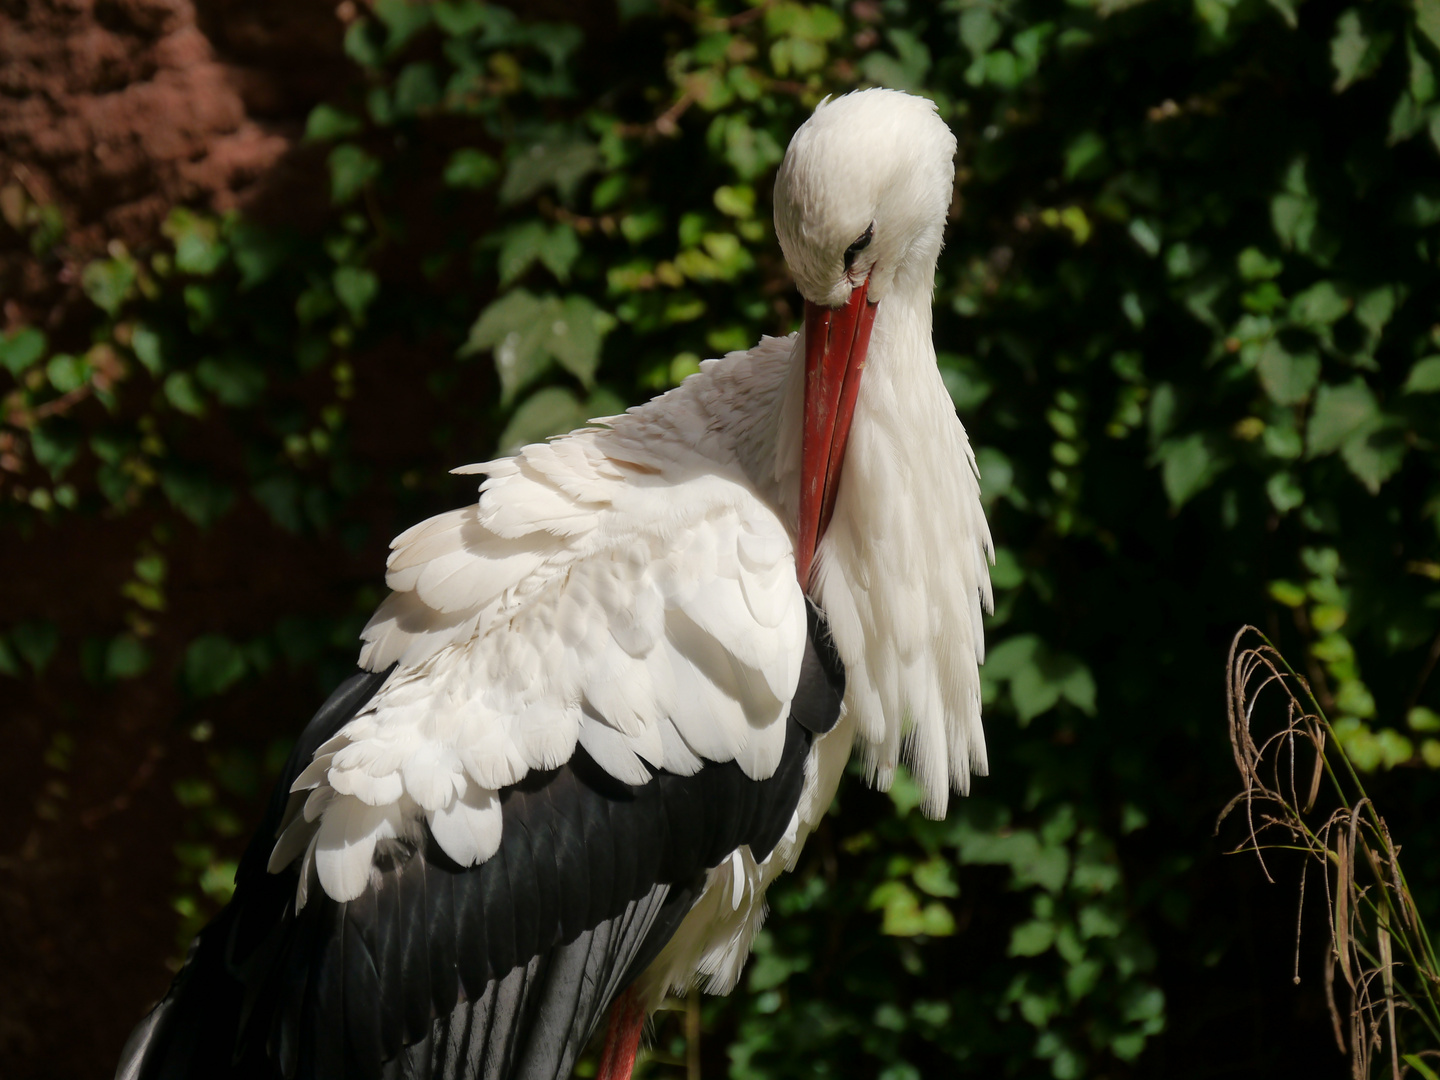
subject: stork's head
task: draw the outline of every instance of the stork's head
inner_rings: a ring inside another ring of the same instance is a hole
[[[805,383],[800,502],[796,557],[801,584],[808,589],[814,555],[833,513],[850,429],[875,314],[887,297],[900,292],[928,305],[953,185],[956,141],[929,100],[885,89],[871,89],[823,103],[793,137],[775,181],[775,225],[786,261],[805,301]]]
[[[776,230],[786,261],[803,297],[812,303],[836,309],[849,301],[854,288],[868,281],[868,299],[878,303],[894,287],[914,278],[928,290],[952,194],[956,140],[929,100],[891,90],[873,88],[822,103],[793,136],[776,179],[774,197]]]

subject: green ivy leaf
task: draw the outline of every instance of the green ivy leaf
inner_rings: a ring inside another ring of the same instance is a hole
[[[983,678],[1009,680],[1012,700],[1022,725],[1052,708],[1063,699],[1088,714],[1094,714],[1096,689],[1093,677],[1088,668],[1075,657],[1053,651],[1034,634],[1023,634],[1005,640],[990,650],[982,674]]]
[[[1032,664],[1017,672],[1012,678],[1010,684],[1012,700],[1022,725],[1055,706],[1060,699],[1060,687],[1045,677],[1038,664]]]
[[[341,144],[333,149],[327,159],[331,177],[332,202],[337,206],[342,206],[353,200],[367,184],[380,174],[381,163],[355,144]]]
[[[383,62],[384,56],[381,44],[381,30],[372,19],[360,18],[351,23],[346,31],[343,43],[344,53],[362,67],[376,68]]]
[[[17,656],[9,643],[4,637],[0,635],[0,674],[12,678],[19,678],[22,672]]]
[[[52,387],[60,393],[65,394],[77,389],[88,381],[90,370],[88,363],[83,358],[67,354],[57,354],[50,359],[46,365],[46,375]]]
[[[486,349],[494,349],[496,367],[502,383],[502,398],[507,404],[517,391],[539,375],[554,360],[588,386],[592,383],[604,335],[615,325],[615,319],[584,296],[570,296],[562,300],[552,297],[538,298],[524,290],[516,290],[499,298],[483,311],[472,327],[462,356]]]
[[[197,417],[203,416],[205,409],[205,400],[198,387],[194,375],[188,372],[174,372],[167,377],[163,385],[164,394],[169,403],[181,412]]]
[[[565,202],[571,202],[581,181],[601,167],[600,150],[588,140],[576,136],[554,135],[521,148],[511,159],[499,192],[501,203],[512,204],[531,198],[545,188],[553,186]]]
[[[0,363],[14,376],[18,377],[40,360],[44,354],[47,346],[46,335],[40,330],[25,326],[8,335],[0,336]]]
[[[1410,370],[1403,388],[1403,393],[1429,393],[1440,392],[1440,355],[1425,357],[1416,362]]]
[[[1119,915],[1106,904],[1094,903],[1083,906],[1078,913],[1078,928],[1082,938],[1109,937],[1118,937],[1123,928],[1123,923]]]
[[[1318,202],[1309,191],[1306,175],[1306,164],[1303,158],[1296,158],[1290,165],[1285,176],[1283,190],[1271,199],[1271,218],[1276,234],[1285,248],[1307,253],[1311,250],[1318,219]]]
[[[1065,149],[1063,174],[1066,180],[1081,178],[1103,166],[1106,150],[1104,139],[1096,132],[1090,131],[1079,134],[1073,138]]]
[[[1406,720],[1407,725],[1411,730],[1421,733],[1429,733],[1440,732],[1440,714],[1425,706],[1416,706],[1407,711]]]
[[[527,398],[516,410],[499,440],[498,452],[504,454],[513,453],[522,446],[573,430],[583,425],[591,418],[612,415],[623,411],[625,405],[617,396],[599,389],[583,403],[570,391],[562,387],[546,387]]]
[[[328,104],[323,103],[314,107],[307,118],[305,138],[312,141],[327,141],[346,137],[358,133],[363,127],[363,123],[358,117]]]
[[[238,222],[229,232],[231,258],[240,273],[240,292],[246,292],[270,278],[292,256],[292,245],[279,233],[250,222]]]
[[[971,53],[972,58],[981,59],[1000,39],[1002,32],[1001,24],[989,7],[980,5],[963,7],[959,20],[959,35],[962,42]]]
[[[1320,358],[1311,352],[1293,356],[1281,344],[1278,338],[1272,338],[1263,346],[1257,368],[1261,383],[1270,399],[1278,405],[1293,405],[1304,401],[1318,382],[1321,366]]]
[[[1358,432],[1368,430],[1380,421],[1378,404],[1372,392],[1362,378],[1357,377],[1349,383],[1339,386],[1327,385],[1321,386],[1316,396],[1315,406],[1308,423],[1306,440],[1309,456],[1313,458],[1333,452]]]
[[[1279,513],[1283,514],[1303,504],[1305,496],[1304,490],[1290,471],[1282,471],[1272,475],[1266,483],[1266,492],[1272,504]]]
[[[753,127],[744,116],[721,114],[715,118],[707,135],[712,147],[720,149],[725,159],[737,173],[740,179],[747,182],[755,180],[780,161],[783,155],[781,146],[767,129]]]
[[[175,208],[168,216],[160,231],[175,244],[175,267],[183,273],[204,277],[213,274],[229,255],[229,249],[220,239],[220,229],[216,221],[182,208]]]
[[[51,421],[35,427],[30,433],[31,446],[35,459],[54,479],[59,479],[77,457],[82,443],[80,430],[72,425]]]
[[[1314,328],[1328,326],[1341,318],[1350,311],[1353,302],[1339,291],[1334,282],[1321,281],[1297,295],[1291,302],[1289,315],[1291,319],[1302,326]]]
[[[1401,299],[1401,290],[1395,286],[1381,286],[1366,292],[1357,300],[1354,310],[1355,318],[1366,330],[1371,342],[1371,349],[1377,343],[1385,327],[1393,315]]]
[[[570,270],[581,251],[580,243],[575,231],[569,224],[560,223],[549,230],[539,246],[538,253],[541,262],[562,283],[569,281]]]
[[[277,526],[288,532],[297,533],[304,529],[305,519],[301,506],[303,488],[298,477],[290,473],[280,473],[258,481],[251,487],[251,494],[265,509]]]
[[[1257,247],[1250,247],[1243,250],[1238,258],[1237,264],[1241,276],[1247,281],[1271,280],[1279,276],[1283,269],[1282,260],[1269,258]]]
[[[42,674],[55,654],[60,638],[59,629],[52,621],[42,619],[25,621],[13,627],[9,637],[15,650],[25,662],[29,664],[37,677]]]
[[[1166,440],[1156,452],[1162,467],[1162,481],[1172,509],[1177,510],[1210,484],[1223,468],[1225,463],[1218,451],[1213,438],[1203,433],[1193,433],[1181,438]]]
[[[379,291],[379,278],[373,271],[354,266],[342,266],[337,268],[332,276],[332,283],[335,295],[346,308],[354,322],[362,324],[367,309]]]
[[[387,54],[393,55],[401,49],[418,33],[430,24],[432,17],[430,5],[409,0],[376,0],[373,10],[376,16],[389,32],[384,46]]]
[[[471,33],[485,24],[490,11],[487,5],[479,0],[438,0],[432,7],[433,16],[437,24],[445,34],[455,37],[462,37]]]
[[[553,298],[541,299],[522,289],[503,295],[484,309],[471,328],[462,356],[488,349],[494,350],[496,368],[502,387],[502,403],[509,404],[517,391],[527,384],[548,366],[550,355],[544,344],[549,335],[547,315],[553,320],[555,305]]]
[[[745,183],[740,185],[723,185],[715,190],[712,200],[717,209],[729,216],[739,219],[751,218],[755,213],[756,195],[754,187]]]
[[[893,50],[893,54],[876,51],[867,54],[861,61],[861,70],[867,81],[912,93],[923,94],[926,89],[926,77],[932,65],[931,51],[916,34],[897,26],[886,30],[886,38]],[[824,58],[823,52],[816,58],[815,67],[823,66]],[[797,62],[793,64],[797,71],[811,70]]]
[[[195,375],[199,383],[214,394],[221,404],[228,407],[245,408],[255,405],[263,393],[266,383],[266,376],[262,367],[239,353],[231,352],[218,357],[206,357],[197,364]]]
[[[524,274],[540,256],[551,232],[543,221],[533,219],[521,223],[505,231],[497,263],[501,287],[507,287]],[[564,268],[568,274],[568,262]]]
[[[171,464],[161,473],[161,487],[173,506],[198,526],[208,528],[227,512],[234,503],[235,493],[230,487],[217,479],[177,464]]]
[[[394,103],[395,113],[400,116],[412,116],[434,108],[441,100],[440,83],[434,65],[423,61],[405,65],[397,77],[394,90]]]
[[[1342,92],[1355,82],[1367,77],[1377,70],[1391,41],[1391,34],[1384,32],[1372,32],[1367,30],[1359,8],[1351,8],[1344,12],[1337,22],[1336,33],[1331,42],[1331,61],[1338,75],[1334,84],[1335,93]]]
[[[1417,0],[1415,7],[1415,25],[1430,41],[1435,47],[1440,48],[1440,0]]]
[[[499,176],[500,168],[497,162],[489,155],[473,148],[462,148],[453,154],[443,173],[443,179],[446,185],[459,188],[478,189],[488,186]]]
[[[953,898],[959,895],[960,889],[955,880],[951,863],[941,856],[937,855],[915,867],[911,876],[917,887],[930,896],[941,898]]]
[[[1387,142],[1392,145],[1411,138],[1426,125],[1428,119],[1427,110],[1408,92],[1402,94],[1397,98],[1389,119]]]
[[[962,864],[997,864],[1009,866],[1013,875],[1013,886],[1018,889],[1037,885],[1049,893],[1057,893],[1063,888],[1070,870],[1070,853],[1061,842],[1043,842],[1033,831],[1018,829],[1001,832],[976,828],[969,818],[962,816],[956,823],[954,840]]]
[[[110,640],[105,650],[103,666],[103,673],[106,680],[115,681],[139,677],[149,669],[153,658],[145,645],[132,635],[124,634]]]
[[[1348,438],[1341,447],[1341,456],[1353,475],[1360,480],[1372,495],[1377,493],[1384,482],[1400,468],[1407,450],[1402,431],[1396,425],[1383,425],[1372,430],[1363,430]]]
[[[112,317],[116,315],[122,305],[129,296],[136,280],[136,268],[134,262],[128,258],[111,258],[95,260],[86,265],[81,274],[81,284],[86,294],[95,304]]]
[[[194,640],[187,649],[182,663],[181,680],[186,690],[196,698],[212,697],[223,693],[246,675],[247,667],[243,651],[232,641],[220,634],[208,634]]]
[[[940,901],[932,901],[922,908],[919,897],[904,882],[888,881],[873,889],[867,905],[872,910],[883,909],[881,933],[889,936],[912,937],[923,935],[936,937],[953,935],[955,927],[953,916]]]

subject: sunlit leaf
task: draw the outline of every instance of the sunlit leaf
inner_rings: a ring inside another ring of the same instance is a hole
[[[1343,13],[1338,20],[1335,35],[1331,42],[1331,60],[1337,74],[1334,89],[1338,92],[1343,91],[1355,82],[1369,76],[1378,68],[1391,39],[1387,32],[1373,31],[1367,28],[1359,8],[1351,8]]]
[[[183,273],[206,276],[215,272],[228,256],[230,248],[221,240],[219,223],[213,219],[182,208],[175,208],[168,216],[161,230],[175,244],[175,267]]]
[[[1157,455],[1161,463],[1164,488],[1172,508],[1177,510],[1210,484],[1225,464],[1212,438],[1203,433],[1194,433],[1180,438],[1168,440],[1159,447]]]
[[[366,185],[379,175],[381,166],[379,161],[355,144],[343,144],[334,148],[327,159],[331,177],[331,194],[333,203],[338,206],[344,205],[354,199]]]
[[[81,275],[81,284],[87,296],[99,307],[109,315],[114,316],[128,297],[136,279],[136,270],[133,261],[127,258],[97,259],[86,265]]]
[[[500,168],[497,162],[490,156],[481,151],[470,148],[462,148],[453,154],[443,173],[444,182],[450,187],[477,189],[485,187],[492,183],[500,175]]]
[[[1293,405],[1305,400],[1318,382],[1321,366],[1319,357],[1312,353],[1293,355],[1284,348],[1278,339],[1271,339],[1263,348],[1257,367],[1261,382],[1270,398],[1278,405]]]
[[[1379,419],[1378,404],[1373,394],[1363,379],[1357,377],[1349,383],[1337,386],[1327,385],[1320,387],[1307,428],[1306,439],[1308,454],[1313,457],[1333,452],[1355,433],[1371,428]]]
[[[374,272],[359,267],[341,266],[335,270],[332,280],[335,295],[345,307],[354,321],[362,322],[367,309],[379,291],[379,278]]]
[[[1327,326],[1341,318],[1350,311],[1352,304],[1350,298],[1342,294],[1333,282],[1323,281],[1312,286],[1296,296],[1290,304],[1290,318],[1303,326],[1316,327]]]
[[[1403,388],[1405,393],[1431,393],[1440,391],[1440,355],[1423,358],[1412,366]]]
[[[314,107],[307,118],[305,137],[311,140],[329,140],[346,137],[362,129],[362,122],[356,117],[325,102]]]
[[[553,186],[565,201],[572,201],[580,181],[600,168],[601,160],[598,148],[587,140],[576,136],[557,135],[521,147],[510,161],[498,195],[503,203],[512,204],[531,198],[545,188]]]
[[[40,330],[29,327],[24,327],[10,334],[0,336],[0,365],[7,369],[12,375],[19,376],[38,361],[45,353],[47,343],[45,334]]]

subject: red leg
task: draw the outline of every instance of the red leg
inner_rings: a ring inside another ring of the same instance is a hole
[[[612,1004],[597,1080],[630,1080],[638,1052],[645,1016],[644,1012],[632,990],[627,989]]]

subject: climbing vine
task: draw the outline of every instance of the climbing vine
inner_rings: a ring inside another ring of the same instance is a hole
[[[0,673],[41,681],[64,654],[96,688],[152,679],[178,686],[185,714],[173,737],[203,745],[207,772],[174,786],[187,818],[176,903],[187,935],[227,897],[234,857],[286,747],[211,720],[210,705],[291,669],[331,684],[352,659],[357,628],[379,596],[379,542],[426,510],[471,497],[444,469],[563,431],[675,385],[708,357],[793,329],[798,312],[769,221],[769,184],[790,133],[824,95],[877,83],[931,96],[960,139],[956,198],[936,291],[936,337],[945,381],[975,444],[997,548],[984,692],[992,771],[944,822],[926,822],[903,774],[887,797],[846,786],[835,817],[780,886],[741,994],[705,1005],[705,1028],[732,1076],[1121,1075],[1225,1049],[1175,1022],[1167,1000],[1217,1009],[1237,971],[1235,923],[1197,903],[1214,871],[1208,833],[1227,785],[1221,691],[1225,642],[1247,620],[1293,644],[1349,758],[1419,801],[1440,767],[1440,325],[1440,185],[1440,4],[1319,0],[1071,0],[654,3],[630,0],[577,26],[474,0],[379,0],[356,8],[344,34],[351,77],[311,110],[302,145],[329,210],[289,227],[180,206],[144,251],[114,245],[79,274],[93,316],[84,328],[13,324],[1,338],[0,519],[35,543],[102,518],[143,520],[111,602],[82,627],[19,611],[0,618]],[[278,612],[269,631],[239,636],[220,619],[180,641],[167,621],[175,562],[228,528],[280,531],[376,555],[370,577],[330,607]],[[0,189],[5,222],[39,256],[65,246],[63,217],[13,182]],[[686,1051],[679,1021],[663,1029],[651,1076],[674,1075]],[[63,774],[74,738],[58,730],[47,767]],[[1440,882],[1421,871],[1411,885],[1433,912]],[[1426,821],[1404,842],[1430,851],[1440,837]],[[287,701],[293,731],[314,700]],[[386,425],[404,402],[424,420]]]

